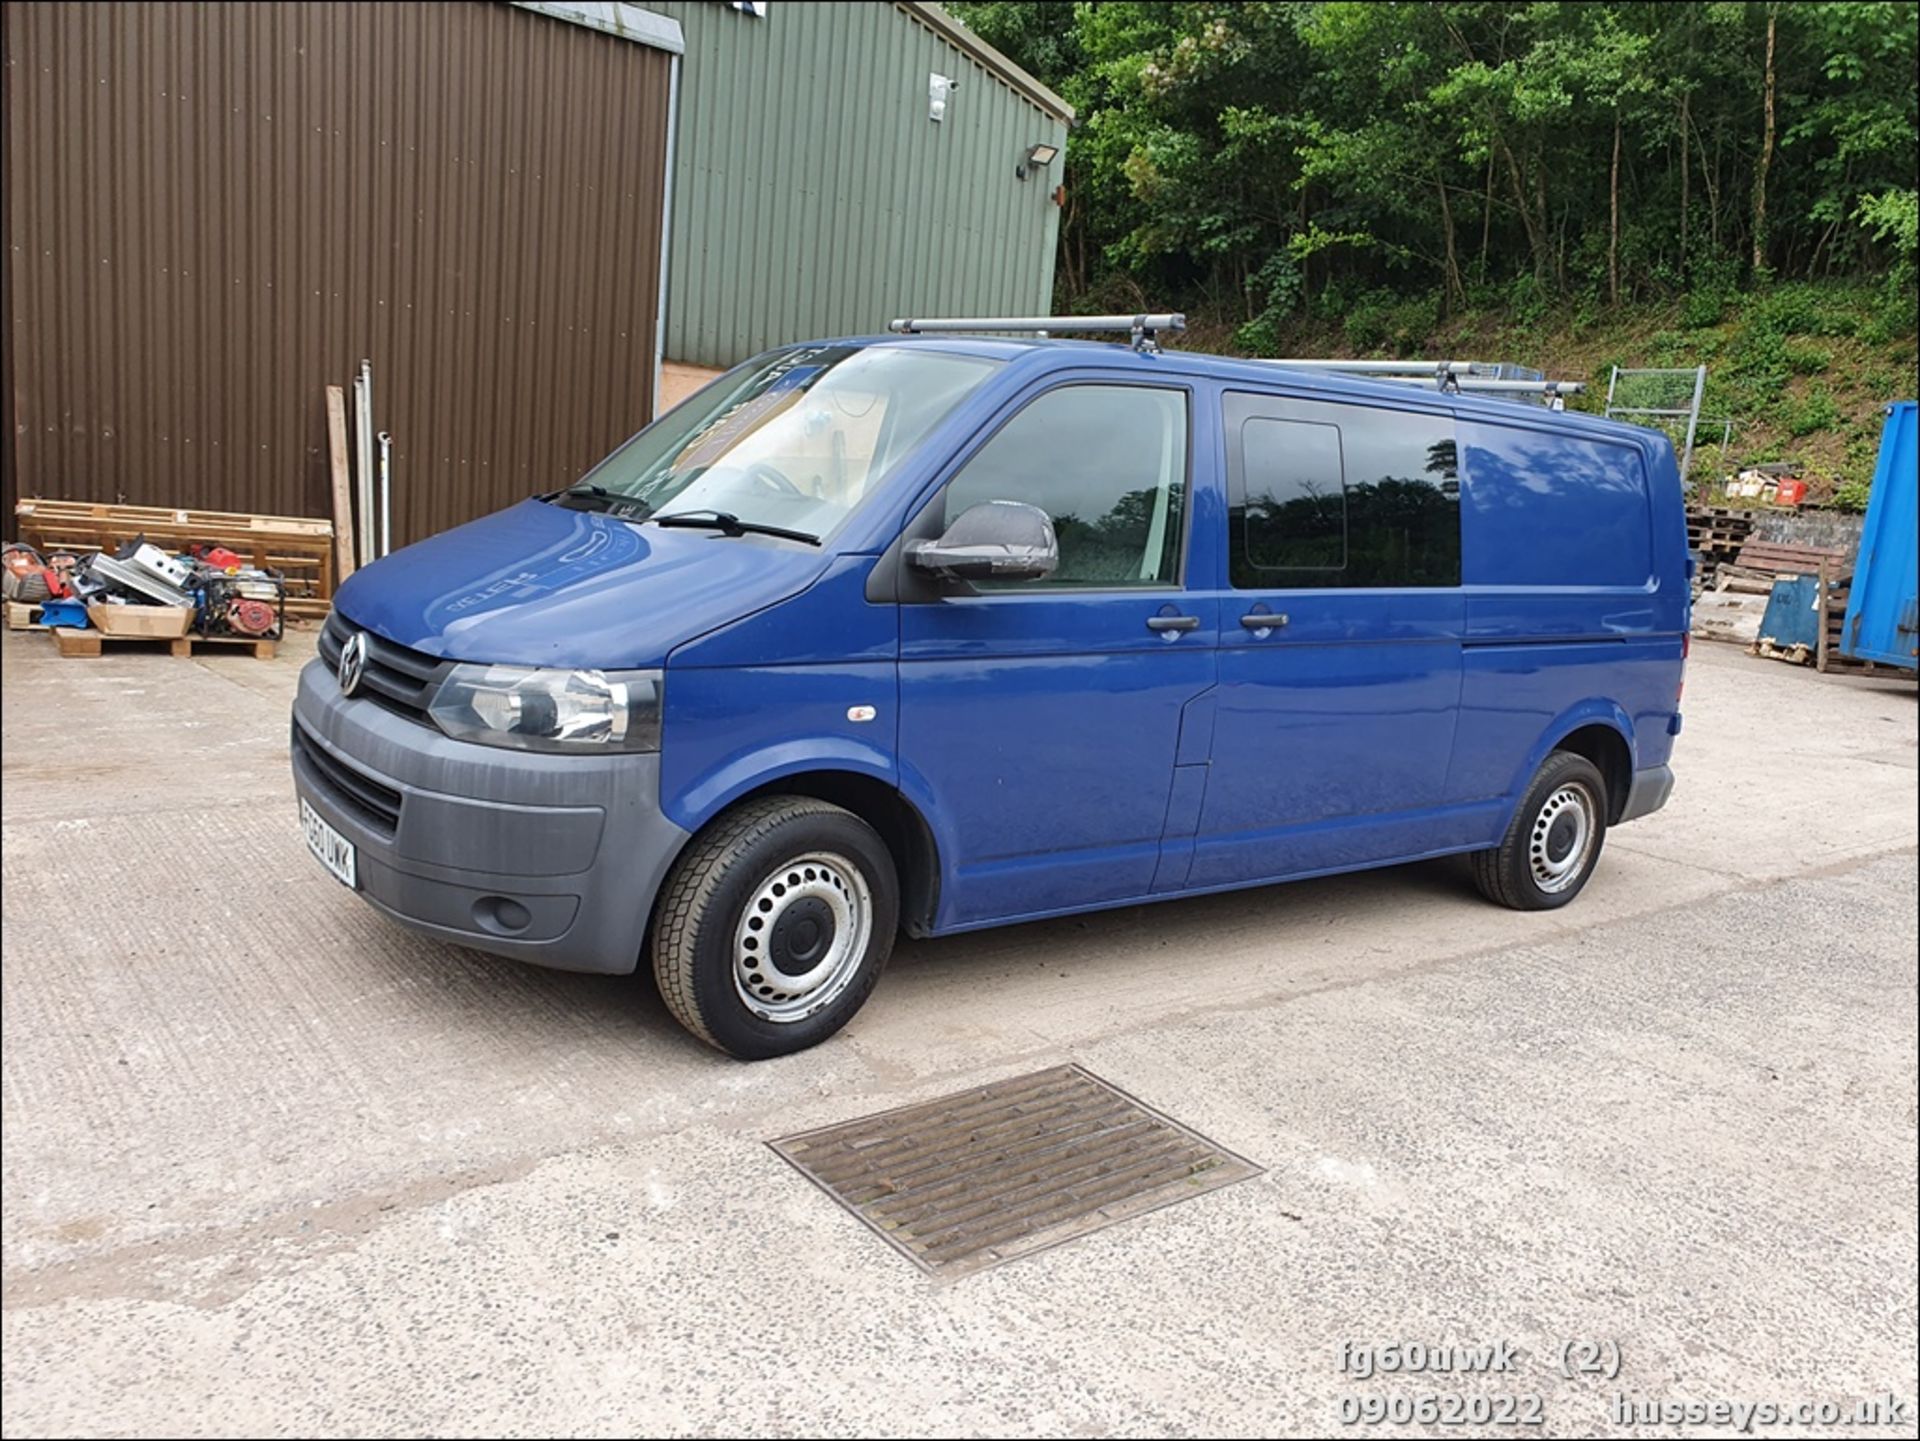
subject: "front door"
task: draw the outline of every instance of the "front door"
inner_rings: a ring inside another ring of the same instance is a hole
[[[1213,684],[1218,604],[1187,589],[1192,394],[1182,386],[1066,382],[1024,402],[954,473],[917,524],[935,534],[969,506],[993,500],[1023,501],[1048,511],[1059,539],[1060,566],[1048,580],[962,586],[902,597],[899,749],[903,786],[923,800],[942,850],[943,886],[935,925],[942,930],[1145,895],[1153,889],[1181,741],[1183,710]],[[1205,744],[1190,720],[1189,750]]]
[[[1464,613],[1457,448],[1451,414],[1429,408],[1341,403],[1230,391],[1221,398],[1228,507],[1228,559],[1212,763],[1189,886],[1203,887],[1352,867],[1466,843],[1479,820],[1443,808],[1460,696]]]

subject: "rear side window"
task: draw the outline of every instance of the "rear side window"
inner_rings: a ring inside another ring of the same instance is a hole
[[[944,494],[944,525],[975,504],[999,500],[1021,501],[1043,508],[1053,520],[1060,552],[1058,569],[1043,585],[1100,588],[1170,585],[1179,581],[1188,446],[1187,395],[1182,391],[1135,386],[1070,385],[1039,395],[997,432],[951,481]]]
[[[1228,462],[1231,583],[1242,589],[1452,587],[1461,582],[1460,484],[1454,422],[1445,415],[1230,392],[1223,399]]]
[[[1466,462],[1467,546],[1464,569],[1469,584],[1544,586],[1646,586],[1652,574],[1652,516],[1646,472],[1639,452],[1632,447],[1475,419],[1461,421],[1460,436]]]

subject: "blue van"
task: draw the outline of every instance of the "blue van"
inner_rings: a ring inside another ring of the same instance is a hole
[[[785,347],[742,364],[623,444],[578,482],[424,541],[358,572],[341,588],[292,710],[292,764],[307,844],[333,874],[394,920],[448,941],[551,967],[614,974],[650,965],[667,1006],[698,1037],[743,1059],[788,1054],[832,1036],[868,998],[901,929],[922,937],[1464,852],[1485,895],[1517,910],[1564,906],[1588,881],[1609,828],[1659,809],[1669,795],[1689,619],[1689,561],[1676,459],[1659,433],[1545,408],[1195,354],[1079,341],[941,334],[840,340]]]

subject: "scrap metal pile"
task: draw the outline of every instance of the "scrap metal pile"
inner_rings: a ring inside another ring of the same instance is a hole
[[[42,554],[27,544],[7,544],[0,576],[7,600],[39,607],[41,625],[82,629],[92,626],[112,633],[118,607],[167,608],[180,613],[178,634],[277,640],[285,629],[286,585],[282,574],[246,562],[239,554],[216,544],[195,544],[173,554],[139,536],[112,552]]]

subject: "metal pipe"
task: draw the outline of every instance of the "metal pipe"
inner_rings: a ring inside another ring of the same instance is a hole
[[[1431,377],[1442,372],[1452,375],[1470,375],[1492,370],[1492,366],[1470,361],[1421,361],[1310,359],[1262,359],[1258,363],[1274,367],[1304,370],[1331,370],[1359,374],[1391,376],[1396,375]]]
[[[1695,381],[1687,422],[1684,448],[1679,465],[1679,476],[1683,486],[1687,483],[1694,451],[1699,414],[1703,398],[1707,369],[1704,364],[1696,368]]]
[[[1466,377],[1451,380],[1450,384],[1462,392],[1514,393],[1527,394],[1583,394],[1587,386],[1582,382],[1543,380],[1538,381],[1493,379]],[[1431,386],[1438,386],[1438,381],[1436,376],[1382,375],[1379,379],[1396,383]]]
[[[379,553],[383,557],[390,553],[391,529],[391,456],[392,439],[389,432],[383,430],[378,433],[377,439],[379,450],[378,474],[379,496]]]
[[[1186,329],[1186,316],[1176,313],[1134,315],[993,317],[971,318],[899,318],[889,322],[888,331],[899,334],[979,332],[1042,332],[1062,334],[1156,332],[1180,333]]]
[[[669,296],[669,266],[673,192],[677,154],[677,126],[680,86],[681,56],[675,53],[670,60],[664,185],[660,237],[653,390],[650,405],[649,421],[660,416],[664,377],[665,345]]]
[[[377,557],[374,522],[374,431],[372,413],[372,377],[370,360],[363,358],[354,382],[355,413],[356,527],[358,562],[363,567]]]

